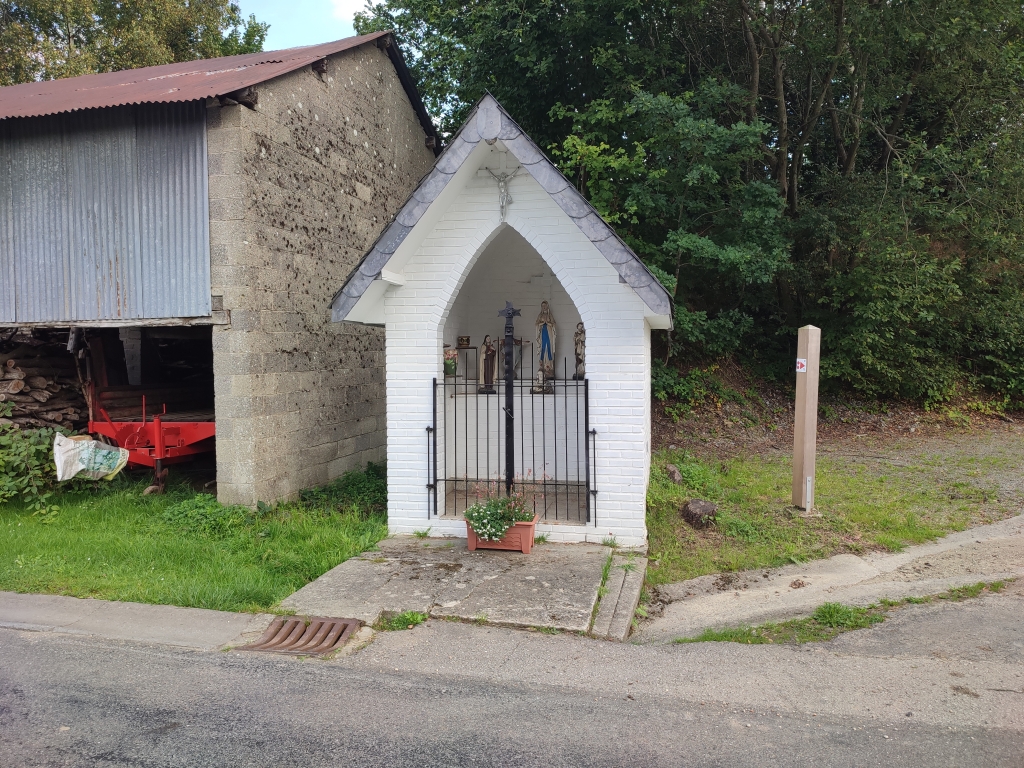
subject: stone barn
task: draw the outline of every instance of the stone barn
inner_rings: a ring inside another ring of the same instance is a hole
[[[331,324],[328,314],[337,276],[349,272],[436,158],[438,138],[390,33],[379,33],[320,45],[0,88],[0,339],[12,330],[65,337],[88,395],[90,430],[132,431],[144,464],[163,449],[170,460],[215,446],[218,495],[222,502],[252,504],[289,498],[302,488],[327,482],[345,471],[385,457],[384,332],[373,326]],[[174,446],[143,446],[154,414],[161,417]]]
[[[332,317],[341,327],[384,326],[386,339],[389,524],[393,533],[429,530],[432,535],[466,535],[461,512],[476,501],[515,489],[523,494],[539,515],[538,531],[557,541],[600,541],[610,536],[628,546],[646,542],[645,510],[650,458],[650,330],[671,327],[671,299],[664,287],[489,94],[478,103],[466,122],[355,270],[350,273],[333,302]]]

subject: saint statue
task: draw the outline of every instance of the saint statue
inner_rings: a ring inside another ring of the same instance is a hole
[[[542,301],[541,310],[536,320],[537,345],[539,353],[538,371],[543,373],[543,381],[552,380],[555,376],[554,353],[556,338],[556,323],[550,311],[548,301]]]
[[[576,366],[575,373],[572,378],[575,380],[581,381],[585,379],[585,350],[586,336],[583,322],[579,322],[574,336],[574,349]]]
[[[496,346],[489,335],[486,335],[479,350],[479,377],[478,394],[497,394],[494,387],[497,361],[497,351]]]

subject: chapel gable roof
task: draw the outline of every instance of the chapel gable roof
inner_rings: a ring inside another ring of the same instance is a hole
[[[494,97],[488,93],[479,100],[466,121],[436,161],[433,168],[421,181],[392,222],[387,226],[335,297],[332,304],[332,321],[339,322],[345,320],[364,292],[386,267],[389,260],[481,141],[489,143],[499,140],[603,255],[619,274],[621,280],[630,286],[654,314],[671,316],[671,298],[668,292],[636,255],[518,125]]]

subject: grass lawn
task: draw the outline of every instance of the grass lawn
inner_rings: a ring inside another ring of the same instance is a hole
[[[955,473],[934,457],[882,470],[862,462],[819,456],[817,473],[816,508],[821,517],[804,517],[791,504],[791,462],[782,455],[758,455],[724,461],[701,460],[682,451],[660,451],[654,456],[647,513],[651,559],[647,580],[653,584],[677,582],[711,573],[771,567],[831,556],[840,552],[860,552],[879,549],[898,551],[907,545],[925,542],[955,531],[1010,515],[1010,505],[994,501],[997,492],[985,486],[983,478]],[[719,506],[717,525],[705,530],[694,530],[679,517],[679,507],[690,498],[710,499]],[[685,481],[680,486],[669,480],[665,468],[670,462],[678,467]]]
[[[81,489],[58,493],[50,500],[60,511],[40,517],[16,502],[0,506],[0,591],[35,592],[235,611],[271,610],[281,599],[349,557],[371,548],[388,533],[383,506],[386,495],[382,469],[371,466],[368,472],[350,473],[330,486],[305,493],[300,501],[254,512],[240,507],[224,507],[182,483],[170,486],[164,496],[142,496],[150,477],[135,481],[121,477],[97,490]]]

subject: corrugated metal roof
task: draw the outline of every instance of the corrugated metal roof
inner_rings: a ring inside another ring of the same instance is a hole
[[[383,42],[427,134],[435,138],[435,153],[441,149],[437,134],[390,32],[379,32],[317,45],[281,50],[177,63],[55,80],[21,84],[0,88],[0,119],[19,117],[36,117],[80,110],[147,103],[185,102],[225,95],[288,73],[333,54],[386,38]]]

